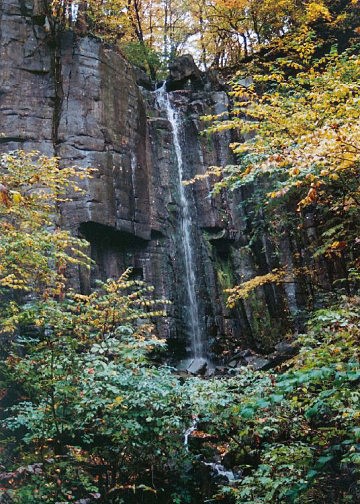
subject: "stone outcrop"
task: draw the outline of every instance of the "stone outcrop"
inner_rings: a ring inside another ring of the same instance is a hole
[[[73,273],[73,281],[84,291],[90,289],[95,278],[117,277],[129,266],[133,267],[133,275],[142,278],[155,286],[155,295],[170,299],[173,303],[167,318],[159,322],[158,329],[161,335],[168,338],[173,357],[187,356],[188,332],[183,258],[179,252],[182,237],[179,231],[179,182],[171,128],[168,120],[157,104],[151,86],[144,76],[139,76],[121,55],[94,38],[77,36],[72,32],[51,33],[37,16],[34,22],[32,3],[14,0],[3,0],[0,12],[1,57],[0,62],[0,150],[35,149],[47,155],[58,155],[64,165],[90,166],[96,169],[92,179],[83,183],[84,194],[74,194],[72,200],[62,207],[62,224],[75,233],[89,240],[92,258],[96,261],[91,277],[83,271]],[[248,279],[267,261],[266,254],[271,254],[266,238],[258,245],[258,258],[247,247],[247,220],[240,205],[242,194],[235,194],[231,201],[223,194],[209,198],[210,182],[206,177],[188,188],[191,213],[194,224],[192,232],[200,324],[209,341],[209,351],[217,354],[227,346],[237,348],[261,348],[263,335],[256,325],[256,316],[266,320],[272,337],[265,346],[272,347],[274,333],[284,331],[283,312],[279,316],[276,310],[284,302],[280,293],[270,289],[263,289],[256,306],[245,302],[236,310],[228,311],[222,290],[240,279]],[[184,155],[184,171],[187,179],[205,173],[208,166],[225,164],[231,161],[229,132],[204,138],[199,134],[205,127],[199,116],[228,111],[228,99],[225,92],[202,74],[188,57],[184,57],[171,68],[168,86],[171,90],[171,100],[181,117],[181,144]]]
[[[204,77],[202,73],[196,65],[191,54],[186,54],[175,59],[169,66],[169,75],[166,82],[167,91],[171,91],[179,89],[183,89],[186,87],[193,89],[204,89]]]

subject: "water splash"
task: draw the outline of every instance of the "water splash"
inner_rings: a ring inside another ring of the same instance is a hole
[[[215,477],[219,477],[223,479],[225,479],[230,483],[235,481],[238,479],[232,470],[228,470],[222,465],[217,463],[209,462],[203,462],[204,465],[210,467]]]
[[[204,465],[211,468],[212,475],[216,478],[221,478],[222,480],[226,480],[231,483],[239,479],[239,475],[231,470],[225,468],[222,464],[211,462],[201,461]],[[198,423],[198,417],[194,417],[193,420],[192,425],[185,431],[184,436],[184,444],[186,451],[189,451],[189,439],[192,433],[197,429]]]

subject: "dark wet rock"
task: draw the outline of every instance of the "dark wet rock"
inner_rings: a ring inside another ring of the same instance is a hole
[[[227,80],[222,78],[219,72],[213,70],[209,70],[205,72],[203,76],[203,80],[205,80],[205,85],[204,89],[208,91],[208,90],[217,91],[224,91],[226,92],[231,90],[230,86],[227,84]]]
[[[232,355],[231,360],[232,361],[229,361],[227,365],[230,367],[235,367],[241,365],[245,365],[246,367],[247,363],[248,363],[246,359],[248,358],[256,355],[254,351],[248,348],[248,349],[243,350]]]
[[[262,370],[267,369],[272,366],[271,365],[271,360],[265,358],[260,356],[254,355],[252,356],[246,357],[245,360],[248,366],[250,366],[255,370]]]
[[[235,353],[226,364],[227,374],[233,374],[236,370],[250,365],[255,370],[266,370],[272,368],[296,355],[298,348],[295,341],[284,340],[275,345],[275,349],[273,353],[265,355],[259,355],[251,349],[246,349]],[[226,374],[225,370],[222,372]]]
[[[155,89],[155,84],[144,70],[138,67],[134,67],[133,69],[135,76],[136,81],[139,86],[145,89],[150,91],[154,91]]]
[[[244,359],[251,356],[255,354],[256,353],[252,350],[248,348],[240,352],[233,357],[239,359]]]
[[[275,345],[275,350],[272,354],[268,355],[271,360],[273,366],[278,365],[287,360],[295,356],[298,352],[299,348],[295,341],[284,340]]]
[[[288,341],[284,340],[275,345],[275,355],[278,357],[288,358],[293,356],[297,354],[298,349],[295,343],[293,342]]]
[[[187,368],[187,372],[190,374],[195,375],[205,375],[208,365],[208,363],[205,359],[201,358],[196,358],[191,361],[191,362]]]
[[[228,368],[224,366],[216,366],[215,369],[215,376],[223,376],[227,374],[228,370]]]

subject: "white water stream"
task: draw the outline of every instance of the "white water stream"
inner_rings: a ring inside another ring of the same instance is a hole
[[[191,426],[185,431],[184,436],[184,445],[187,451],[188,451],[188,448],[189,438],[193,432],[197,429],[197,418],[195,417]]]
[[[191,233],[192,224],[187,193],[187,188],[183,185],[184,175],[184,165],[182,151],[180,141],[180,115],[173,106],[164,85],[156,91],[156,97],[158,106],[165,112],[168,120],[172,128],[174,146],[178,171],[179,190],[180,200],[182,251],[184,259],[186,280],[186,287],[188,302],[188,324],[191,335],[191,354],[192,361],[187,365],[188,369],[201,367],[201,363],[206,364],[206,353],[201,335],[199,319],[199,309],[195,286],[196,286],[196,280]]]
[[[221,464],[213,462],[208,462],[202,461],[203,465],[210,467],[212,472],[213,476],[218,477],[225,479],[230,483],[234,482],[239,477],[231,470],[226,468]],[[196,416],[193,420],[192,425],[185,431],[184,436],[184,444],[186,451],[189,451],[189,439],[193,432],[197,430],[198,419]]]
[[[219,477],[226,479],[229,483],[236,481],[237,478],[232,470],[227,470],[223,465],[211,462],[203,462],[205,466],[211,467],[212,473],[213,471],[214,476]]]

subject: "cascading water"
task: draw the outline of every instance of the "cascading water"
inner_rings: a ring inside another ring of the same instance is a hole
[[[163,86],[156,91],[156,97],[158,106],[165,112],[172,129],[174,148],[175,150],[178,173],[181,220],[180,218],[182,251],[184,259],[186,282],[186,289],[188,301],[188,324],[191,336],[191,359],[186,369],[197,371],[204,365],[206,365],[206,346],[202,337],[198,301],[195,288],[196,284],[196,280],[191,233],[192,227],[192,222],[189,201],[187,194],[187,188],[183,185],[184,175],[184,165],[182,152],[180,142],[180,118],[179,114],[172,105],[164,84]]]
[[[197,422],[198,420],[196,416],[193,420],[191,427],[190,427],[185,431],[184,436],[184,445],[187,451],[188,451],[189,438],[193,432],[197,429]]]
[[[227,482],[231,483],[235,481],[241,477],[241,475],[225,468],[221,463],[201,461],[205,466],[210,467],[212,475],[217,479],[220,479]],[[186,451],[189,451],[189,439],[193,433],[193,432],[197,430],[198,424],[198,417],[194,417],[192,424],[184,433],[184,444]]]

